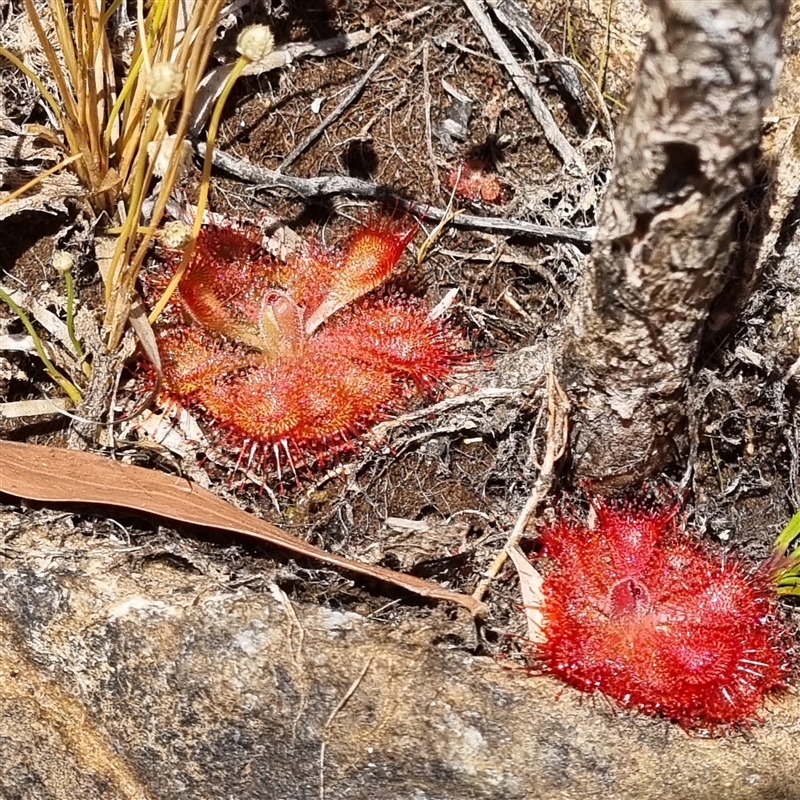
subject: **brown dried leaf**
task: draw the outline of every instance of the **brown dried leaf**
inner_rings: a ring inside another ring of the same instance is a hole
[[[64,156],[55,145],[37,133],[26,132],[23,128],[16,126],[7,119],[0,118],[0,159],[12,161],[17,164],[22,164],[34,161],[40,161],[52,164],[56,163]]]
[[[239,510],[210,492],[186,479],[139,467],[122,464],[95,454],[0,440],[0,492],[45,503],[87,503],[123,507],[185,523],[218,529],[261,540],[299,555],[329,564],[351,572],[394,585],[424,597],[458,603],[476,616],[484,615],[486,606],[467,595],[445,589],[427,581],[387,569],[358,562],[324,551],[263,520]]]

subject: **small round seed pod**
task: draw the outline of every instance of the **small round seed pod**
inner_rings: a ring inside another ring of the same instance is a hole
[[[154,63],[147,81],[147,88],[150,95],[154,100],[169,100],[179,97],[183,90],[184,80],[178,65],[164,61]]]
[[[269,27],[265,25],[250,25],[243,30],[239,35],[237,41],[237,51],[251,61],[260,61],[274,50],[274,37]]]
[[[179,250],[185,247],[191,239],[191,234],[192,230],[190,226],[179,220],[167,222],[156,234],[159,243],[164,247],[173,250]]]
[[[61,250],[54,250],[52,258],[52,265],[56,271],[62,274],[71,270],[74,265],[74,258],[69,252]]]

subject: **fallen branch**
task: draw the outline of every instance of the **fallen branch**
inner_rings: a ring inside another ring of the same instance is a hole
[[[381,185],[360,179],[344,176],[325,176],[313,178],[302,178],[288,175],[249,163],[230,154],[215,149],[212,158],[215,166],[247,182],[255,184],[255,190],[282,188],[292,192],[306,199],[315,197],[345,194],[384,201],[387,206],[402,208],[426,220],[437,222],[445,218],[447,214],[446,210],[421,204],[396,195]],[[522,220],[459,214],[450,223],[453,227],[485,231],[498,234],[531,236],[544,240],[567,241],[587,246],[594,240],[595,228],[578,229],[540,225]],[[205,143],[198,143],[195,148],[202,158],[205,153]]]

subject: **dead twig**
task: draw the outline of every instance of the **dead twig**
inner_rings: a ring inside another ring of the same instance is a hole
[[[528,11],[514,0],[487,0],[489,6],[502,24],[522,42],[530,52],[529,42],[540,53],[544,60],[537,64],[548,63],[553,64],[553,74],[564,90],[588,120],[586,96],[576,70],[576,63],[559,57],[556,52],[536,29]]]
[[[423,45],[422,50],[423,82],[423,91],[425,114],[426,145],[428,157],[431,167],[431,173],[435,192],[435,196],[439,196],[441,192],[441,185],[438,174],[438,167],[436,162],[432,144],[431,103],[430,79],[428,66],[429,62],[430,41],[426,39]]]
[[[464,0],[465,5],[470,12],[497,56],[511,77],[518,90],[524,97],[534,117],[541,127],[549,143],[561,158],[567,168],[575,168],[582,174],[587,174],[586,166],[582,158],[560,130],[551,113],[521,66],[494,26],[479,0]]]
[[[385,187],[369,181],[345,176],[324,176],[313,178],[302,178],[288,175],[249,163],[230,154],[215,149],[212,158],[215,166],[245,181],[256,184],[255,189],[285,189],[305,198],[345,194],[384,201],[388,205],[404,209],[429,221],[438,222],[445,218],[447,210],[429,206],[425,206],[394,194]],[[541,225],[523,220],[460,214],[449,223],[456,227],[512,235],[532,236],[544,240],[567,241],[588,246],[594,240],[595,228],[578,229]],[[195,148],[202,158],[205,153],[205,143],[198,143]]]
[[[491,582],[503,567],[512,549],[516,548],[527,527],[530,517],[551,489],[555,464],[563,455],[567,447],[569,401],[555,377],[551,365],[547,372],[547,396],[548,418],[544,457],[539,468],[539,474],[529,497],[525,504],[503,549],[497,555],[471,597],[481,602]],[[531,437],[531,447],[533,451],[533,441],[538,428],[535,424]]]
[[[381,54],[363,76],[359,79],[346,96],[333,110],[330,114],[323,119],[306,138],[295,147],[283,160],[276,171],[282,172],[292,165],[303,152],[321,136],[323,132],[341,116],[344,112],[358,97],[372,76],[385,61],[387,55]]]

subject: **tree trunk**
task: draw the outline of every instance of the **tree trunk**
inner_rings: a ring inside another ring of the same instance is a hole
[[[752,181],[763,113],[770,102],[779,69],[780,33],[787,6],[784,0],[651,0],[652,27],[627,114],[618,132],[616,165],[599,213],[598,232],[582,286],[568,317],[560,377],[576,407],[573,441],[575,474],[609,487],[637,481],[661,468],[674,452],[684,416],[684,400],[710,307],[723,286],[740,198]]]

